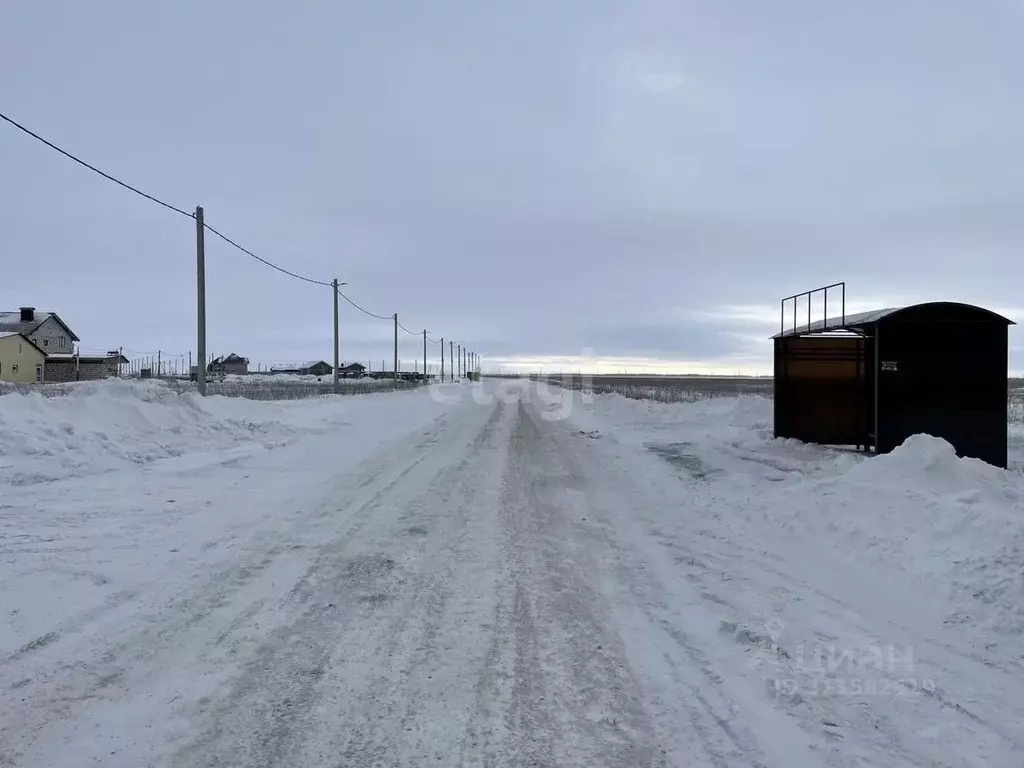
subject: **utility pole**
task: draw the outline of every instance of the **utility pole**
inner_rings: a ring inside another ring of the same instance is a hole
[[[161,371],[162,351],[158,349],[156,376],[158,379],[161,378]]]
[[[454,343],[451,341],[449,341],[449,365],[451,381],[454,382],[455,380],[454,355],[453,352]]]
[[[461,344],[457,345],[458,361],[458,376],[461,380],[462,376],[462,348]]]
[[[332,282],[333,294],[333,336],[334,346],[333,369],[333,383],[336,392],[337,390],[339,375],[339,320],[338,297],[338,281],[336,277]]]
[[[204,235],[204,216],[202,206],[197,206],[195,213],[197,236],[197,355],[199,363],[197,374],[197,388],[200,395],[205,397],[206,391],[206,318],[205,295],[205,258]]]
[[[441,351],[440,360],[440,372],[439,383],[444,383],[444,377],[445,373],[444,362],[445,358],[444,353],[444,341],[442,336],[440,340],[440,347]]]
[[[394,379],[396,383],[398,379],[398,317],[397,312],[394,315]]]
[[[423,331],[423,349],[424,365],[423,380],[425,384],[427,381],[427,331],[425,328]]]

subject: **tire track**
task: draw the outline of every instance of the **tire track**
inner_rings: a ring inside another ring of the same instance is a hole
[[[471,426],[461,448],[424,462],[376,497],[374,507],[384,514],[353,535],[326,543],[288,597],[291,616],[260,643],[258,654],[216,701],[192,713],[196,721],[215,724],[178,751],[173,766],[220,766],[325,765],[338,766],[407,765],[401,754],[418,746],[414,742],[422,695],[418,673],[449,640],[444,619],[458,581],[454,556],[472,557],[470,516],[479,476],[477,465],[480,454],[494,449],[503,412],[493,408],[484,424]],[[410,527],[426,529],[428,535],[409,535]]]
[[[93,619],[139,596],[132,592],[62,625],[54,635],[23,650],[7,666],[11,679],[32,679],[32,683],[19,691],[19,708],[5,717],[0,742],[27,754],[45,743],[42,735],[61,722],[78,718],[83,709],[94,707],[97,699],[114,702],[160,675],[173,675],[181,651],[212,631],[214,651],[228,639],[232,626],[242,626],[247,615],[256,615],[251,604],[237,601],[237,595],[261,579],[284,556],[293,560],[304,549],[278,528],[264,531],[250,538],[238,558],[189,585],[188,593],[175,598],[152,613],[135,613],[130,632],[109,636],[109,644],[97,646],[92,637],[89,652],[71,654],[84,660],[69,664],[48,664],[51,655],[61,654],[61,641],[82,642]],[[425,433],[410,446],[407,436],[387,443],[377,453],[331,481],[318,507],[295,510],[288,523],[292,531],[310,525],[330,528],[335,538],[354,535],[381,507],[381,496],[405,481],[429,455],[429,449],[454,426],[442,418],[435,422],[438,433]],[[210,627],[216,614],[225,614],[222,625]],[[36,661],[31,657],[45,651],[48,658]],[[355,479],[362,481],[357,489]]]

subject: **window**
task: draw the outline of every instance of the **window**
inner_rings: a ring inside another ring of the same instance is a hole
[[[18,366],[19,365],[16,364],[12,365],[12,374],[18,373]]]
[[[57,345],[62,348],[66,346],[66,337],[64,336],[60,336],[57,341]]]
[[[45,339],[43,341],[43,347],[48,346],[48,341],[49,340]]]
[[[43,378],[43,364],[36,364],[36,373],[35,377],[36,383],[41,383]]]

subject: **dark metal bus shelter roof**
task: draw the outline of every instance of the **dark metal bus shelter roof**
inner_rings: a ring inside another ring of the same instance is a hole
[[[864,335],[873,335],[876,327],[880,321],[902,311],[913,308],[927,306],[933,307],[968,308],[976,312],[983,313],[994,319],[1005,321],[1009,325],[1016,324],[1011,320],[981,307],[953,302],[930,302],[903,307],[889,308],[838,317],[827,318],[792,328],[788,328],[772,337],[773,339],[785,337],[832,332],[848,332]]]

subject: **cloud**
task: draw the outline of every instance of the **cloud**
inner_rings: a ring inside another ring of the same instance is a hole
[[[293,8],[184,0],[172,6],[19,5],[0,28],[5,109],[68,148],[187,210],[202,203],[211,222],[257,252],[316,279],[348,281],[351,296],[377,314],[399,312],[404,322],[504,359],[575,357],[584,346],[632,366],[722,365],[755,358],[779,321],[778,300],[795,292],[846,279],[848,312],[937,298],[1013,308],[1022,272],[1024,194],[1014,161],[1024,124],[1019,5],[926,2],[825,4],[808,0],[619,4],[572,0],[556,3],[338,3]],[[26,267],[0,288],[0,310],[28,303],[60,311],[89,347],[187,350],[195,347],[193,224],[113,186],[6,128],[0,132],[4,172],[5,248]],[[210,347],[239,349],[254,359],[294,360],[331,356],[332,312],[329,292],[290,280],[222,244],[211,244],[207,255]],[[342,355],[376,360],[390,355],[391,327],[342,305]],[[402,357],[415,354],[415,339],[402,340]]]

